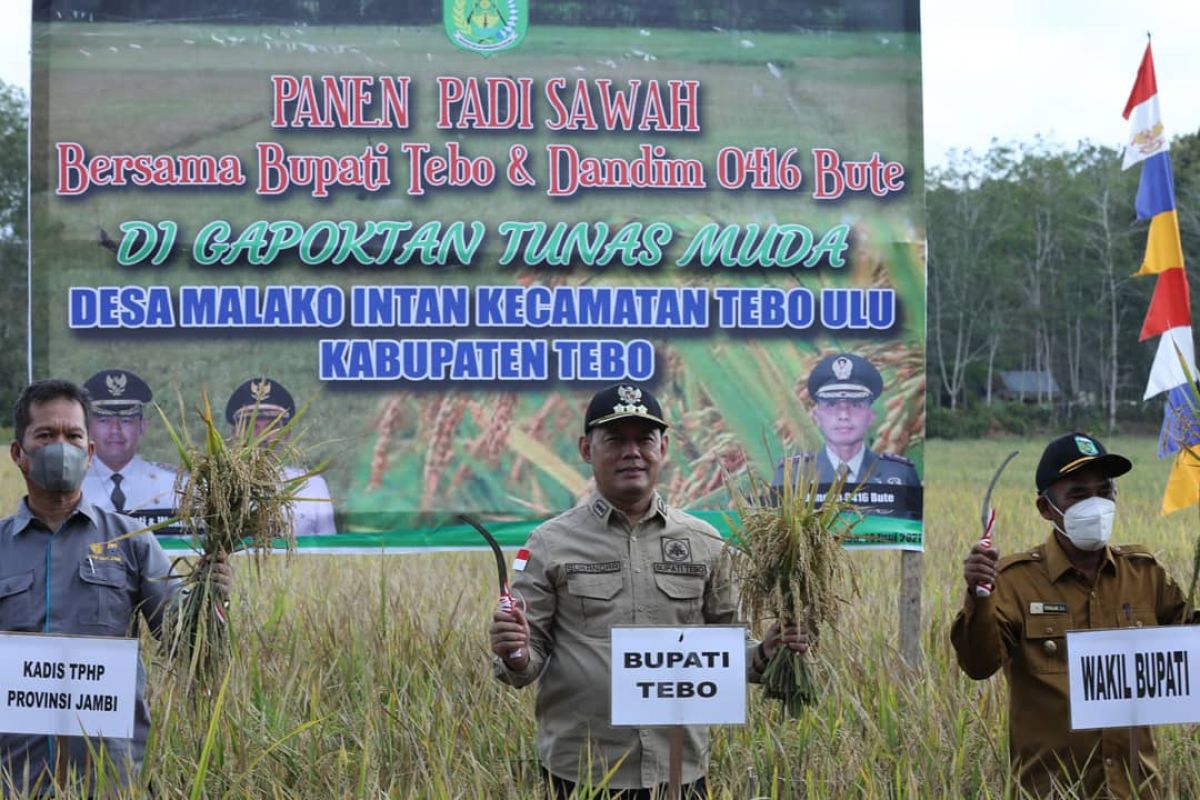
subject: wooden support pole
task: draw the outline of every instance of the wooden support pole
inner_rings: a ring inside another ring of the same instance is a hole
[[[669,749],[669,775],[668,796],[669,800],[681,800],[682,776],[682,758],[684,731],[684,726],[674,726],[670,728]]]
[[[69,760],[69,741],[67,736],[55,736],[55,785],[58,792],[65,793],[67,788]]]
[[[923,553],[918,551],[901,551],[901,577],[898,604],[899,634],[899,651],[904,660],[911,668],[919,668],[922,660],[921,651],[921,605],[923,562]]]

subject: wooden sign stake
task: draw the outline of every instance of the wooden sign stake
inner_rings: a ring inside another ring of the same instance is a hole
[[[683,726],[672,726],[669,735],[669,775],[668,800],[681,800],[682,774],[682,757],[684,733],[685,729]]]

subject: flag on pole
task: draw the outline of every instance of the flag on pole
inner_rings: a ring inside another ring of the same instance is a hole
[[[1168,514],[1174,511],[1189,507],[1200,502],[1200,447],[1189,447],[1177,454],[1176,459],[1168,479],[1162,502],[1162,514]]]
[[[1164,459],[1180,451],[1181,447],[1192,447],[1200,444],[1200,398],[1185,384],[1169,389],[1164,410],[1163,421],[1159,439],[1158,458]]]
[[[1155,275],[1155,289],[1141,331],[1141,341],[1158,336],[1158,347],[1144,394],[1144,399],[1168,392],[1159,444],[1159,458],[1176,457],[1162,501],[1163,514],[1200,502],[1200,395],[1193,391],[1192,380],[1196,372],[1189,293],[1179,229],[1168,143],[1160,112],[1152,51],[1148,42],[1123,114],[1132,127],[1124,149],[1123,170],[1140,163],[1142,167],[1135,204],[1137,218],[1150,221],[1145,253],[1138,275]]]

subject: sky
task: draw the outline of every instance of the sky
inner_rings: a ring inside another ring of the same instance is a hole
[[[1122,144],[1129,128],[1121,115],[1144,50],[1147,31],[1152,34],[1160,103],[1168,136],[1200,131],[1200,51],[1195,38],[1200,29],[1200,3],[1193,0],[1158,0],[1134,5],[1125,0],[1008,0],[986,3],[975,0],[922,0],[923,81],[926,165],[944,166],[951,150],[985,152],[994,138],[1002,143],[1032,142],[1038,136],[1070,149],[1083,139],[1116,147]],[[30,5],[21,0],[5,0],[0,15],[0,80],[29,89]]]

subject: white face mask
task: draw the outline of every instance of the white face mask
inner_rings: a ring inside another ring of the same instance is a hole
[[[1112,499],[1095,496],[1081,501],[1062,512],[1046,497],[1051,507],[1062,514],[1065,530],[1059,529],[1071,542],[1075,546],[1081,550],[1090,551],[1100,550],[1107,544],[1111,535],[1116,504]]]

